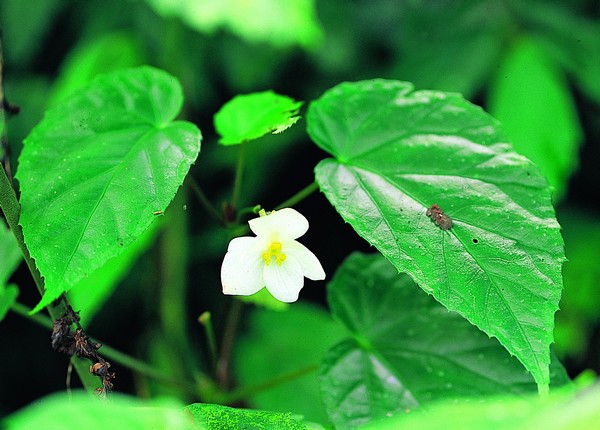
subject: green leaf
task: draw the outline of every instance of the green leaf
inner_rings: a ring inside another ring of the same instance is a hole
[[[5,286],[0,284],[0,321],[2,321],[12,306],[16,301],[19,294],[19,291],[16,285],[11,285]]]
[[[578,393],[573,393],[568,390],[539,398],[500,398],[485,403],[475,402],[457,404],[453,401],[447,401],[439,404],[429,410],[377,421],[362,428],[366,430],[435,430],[448,427],[448,423],[459,423],[460,430],[478,430],[483,429],[506,430],[519,430],[542,429],[549,430],[596,429],[600,420],[600,389],[596,388],[582,390]]]
[[[245,0],[146,0],[159,14],[166,17],[175,16],[179,17],[190,27],[200,32],[213,33],[220,27],[224,27],[246,40],[255,43],[267,42],[277,47],[287,47],[295,45],[299,45],[305,48],[313,48],[319,43],[322,37],[322,31],[316,16],[315,0],[296,0],[292,1],[262,0],[249,2]]]
[[[520,20],[520,26],[535,30],[530,32],[530,37],[535,38],[536,42],[545,48],[550,55],[569,73],[583,91],[597,103],[600,103],[600,64],[597,60],[600,56],[600,24],[597,19],[584,13],[577,13],[576,9],[567,3],[559,2],[549,2],[542,0],[531,0],[527,2],[512,2],[511,6]]]
[[[187,430],[198,429],[192,423],[189,417],[177,403],[165,400],[148,402],[115,393],[111,394],[110,402],[104,402],[83,392],[75,392],[71,394],[61,393],[48,396],[17,412],[7,417],[3,423],[7,430],[57,429],[116,430],[149,430],[156,429]]]
[[[26,243],[45,281],[45,294],[33,311],[38,311],[131,245],[168,206],[199,152],[201,135],[196,126],[187,122],[173,120],[180,110],[183,100],[181,87],[175,78],[162,71],[147,66],[98,77],[88,86],[47,112],[45,117],[26,139],[19,161],[17,176],[21,185],[21,222]]]
[[[227,430],[250,429],[273,430],[306,430],[307,427],[293,418],[291,413],[280,413],[264,411],[237,409],[219,405],[198,403],[189,405],[185,409],[191,412],[194,418],[196,423],[200,428],[210,430]]]
[[[270,90],[262,92],[236,96],[224,105],[214,116],[215,129],[221,136],[219,143],[226,145],[233,145],[259,138],[268,133],[279,133],[290,127],[301,118],[297,115],[302,102],[297,102],[290,97],[279,95]]]
[[[0,286],[4,286],[10,277],[17,268],[23,257],[20,249],[15,237],[9,228],[7,228],[3,221],[0,221]]]
[[[291,412],[305,416],[309,420],[320,422],[327,422],[327,415],[320,400],[318,379],[316,369],[327,349],[344,338],[345,330],[338,324],[322,309],[303,303],[296,303],[284,312],[254,308],[247,323],[248,333],[240,339],[232,356],[235,375],[242,388],[264,383],[296,371],[307,371],[306,376],[298,376],[287,382],[256,394],[247,400],[252,407],[280,412]],[[309,370],[314,364],[314,370]]]
[[[492,115],[501,121],[513,144],[516,151],[535,162],[553,187],[558,196],[564,194],[569,176],[576,167],[579,147],[582,136],[575,105],[566,81],[558,68],[538,45],[534,41],[527,39],[520,39],[511,48],[498,69],[496,77],[490,89],[489,102],[489,109]]]
[[[116,32],[103,35],[97,38],[79,43],[69,54],[63,63],[58,77],[49,98],[48,106],[54,106],[59,101],[64,99],[78,89],[84,86],[99,74],[111,72],[121,69],[140,65],[144,63],[141,47],[133,36],[123,32]]]
[[[328,287],[328,301],[333,314],[352,332],[352,340],[346,340],[329,351],[321,368],[321,391],[331,421],[340,428],[352,428],[381,417],[414,409],[446,398],[472,398],[500,394],[519,394],[535,392],[535,383],[530,374],[495,340],[489,338],[459,315],[448,311],[430,297],[417,289],[412,280],[405,274],[398,275],[397,270],[379,254],[369,255],[354,253],[341,265]],[[566,383],[564,369],[557,363],[556,375],[559,382]]]
[[[555,334],[557,352],[561,357],[568,356],[571,360],[576,359],[579,365],[589,353],[590,344],[595,328],[600,320],[600,296],[597,289],[600,281],[600,218],[584,211],[568,209],[559,212],[559,217],[563,230],[563,235],[565,242],[565,252],[568,259],[563,268],[564,288],[560,304],[560,310],[557,312]]]
[[[413,91],[412,84],[395,81],[375,80],[338,85],[311,104],[307,115],[308,131],[315,143],[335,157],[322,160],[315,169],[316,179],[322,191],[340,214],[358,233],[390,260],[399,271],[408,273],[418,284],[447,308],[458,312],[489,335],[495,337],[531,371],[541,391],[547,388],[554,316],[561,293],[561,265],[564,260],[563,243],[550,199],[549,186],[534,164],[513,151],[497,121],[456,94],[430,91]],[[449,230],[440,229],[425,213],[435,203],[454,221]]]
[[[482,0],[475,2],[402,2],[398,15],[394,22],[396,33],[394,50],[397,54],[397,63],[392,72],[392,76],[400,76],[420,87],[459,92],[468,97],[476,94],[488,82],[489,76],[496,66],[506,36],[508,16],[505,5],[492,0]]]

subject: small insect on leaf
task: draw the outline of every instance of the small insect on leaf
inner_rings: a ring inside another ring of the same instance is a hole
[[[426,215],[431,218],[431,219],[440,229],[445,230],[449,230],[453,225],[453,221],[448,215],[444,214],[440,207],[436,204],[434,204],[426,211]]]
[[[155,211],[154,210],[153,215],[163,215],[163,211],[161,210],[157,211]]]

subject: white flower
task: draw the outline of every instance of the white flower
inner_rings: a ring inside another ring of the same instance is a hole
[[[251,295],[266,287],[275,298],[283,302],[295,302],[304,284],[304,277],[314,280],[321,280],[325,278],[325,273],[317,257],[304,246],[295,240],[307,232],[309,225],[307,219],[294,209],[286,208],[259,217],[249,221],[250,228],[257,237],[235,237],[230,243],[221,268],[221,278],[224,294],[237,295]]]

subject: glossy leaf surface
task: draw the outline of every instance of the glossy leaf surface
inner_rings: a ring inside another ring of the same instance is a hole
[[[299,118],[297,114],[302,102],[297,102],[291,98],[277,94],[271,91],[266,92],[238,95],[225,104],[214,116],[215,130],[221,135],[219,142],[224,145],[233,145],[258,138],[270,133],[277,133],[285,130],[295,123]]]
[[[308,428],[300,422],[294,419],[290,413],[281,413],[233,408],[220,405],[198,403],[187,406],[186,410],[192,414],[196,423],[201,429],[214,430],[260,429],[263,430],[304,430]]]
[[[164,72],[147,66],[98,77],[91,84],[49,111],[26,139],[17,174],[21,187],[21,222],[26,243],[45,281],[46,293],[34,310],[39,310],[114,257],[118,255],[144,232],[157,216],[166,209],[196,158],[200,149],[201,134],[195,125],[182,121],[173,121],[182,106],[182,90],[176,79]]]
[[[352,428],[378,418],[408,411],[448,398],[482,398],[489,395],[535,393],[536,385],[531,375],[496,340],[491,339],[455,312],[449,312],[432,298],[418,289],[406,274],[398,275],[397,270],[378,253],[369,255],[353,253],[342,265],[328,286],[328,301],[333,314],[352,332],[352,339],[346,340],[329,351],[321,368],[321,390],[331,421],[341,428]],[[564,383],[568,380],[563,368],[558,363],[555,369],[556,382]]]
[[[333,157],[320,161],[315,170],[316,179],[321,189],[345,221],[395,265],[399,271],[409,273],[422,289],[431,294],[447,308],[458,312],[489,335],[497,338],[533,375],[542,391],[547,390],[554,313],[557,309],[562,287],[561,266],[564,259],[563,243],[550,199],[550,191],[545,179],[530,161],[514,152],[498,122],[457,94],[428,91],[414,91],[411,84],[397,81],[374,80],[338,85],[311,104],[307,115],[308,131],[313,140]],[[434,203],[453,221],[451,229],[443,230],[425,214]]]

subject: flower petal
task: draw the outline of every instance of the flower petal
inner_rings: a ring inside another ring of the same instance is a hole
[[[264,266],[263,273],[265,284],[270,293],[277,299],[283,302],[293,302],[297,300],[300,292],[304,284],[304,278],[300,264],[292,258],[288,258],[280,265],[274,263]]]
[[[221,280],[224,294],[235,295],[250,295],[255,293],[264,287],[263,272],[264,261],[262,258],[260,250],[260,243],[256,238],[250,237],[238,237],[231,241],[221,267]]]
[[[283,247],[283,252],[288,256],[292,258],[300,264],[304,276],[312,280],[321,280],[325,279],[326,275],[319,260],[310,250],[300,243],[294,240],[284,242]]]
[[[270,238],[270,240],[289,239],[295,239],[305,234],[309,227],[308,220],[296,210],[289,208],[284,208],[262,217],[251,219],[249,225],[252,231],[258,236],[265,236]]]

